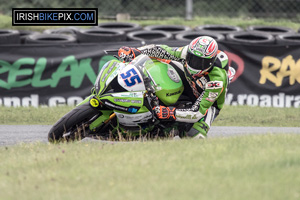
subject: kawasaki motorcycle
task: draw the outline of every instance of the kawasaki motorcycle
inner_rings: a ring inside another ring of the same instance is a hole
[[[186,124],[175,122],[162,122],[157,119],[152,109],[155,105],[176,106],[182,108],[190,104],[187,98],[182,98],[182,94],[184,89],[183,82],[175,68],[169,64],[150,58],[146,55],[139,55],[135,59],[128,63],[124,63],[117,60],[111,60],[105,64],[98,75],[92,90],[92,94],[59,120],[55,124],[48,133],[48,141],[53,142],[79,140],[86,137],[90,137],[102,140],[134,140],[144,138],[151,138],[172,137],[177,135],[185,129]]]

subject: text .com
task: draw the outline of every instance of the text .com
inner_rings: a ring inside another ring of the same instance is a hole
[[[65,25],[98,25],[97,15],[98,17],[97,9],[92,8],[86,9],[20,9],[14,8],[12,11],[13,20],[11,25],[23,25],[21,26],[28,25]]]

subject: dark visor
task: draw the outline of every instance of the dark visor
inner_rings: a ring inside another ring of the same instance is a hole
[[[187,55],[186,60],[188,65],[192,68],[198,70],[202,70],[202,71],[206,69],[207,69],[213,65],[215,58],[215,57],[210,59],[202,58],[193,54],[189,52],[187,52]]]

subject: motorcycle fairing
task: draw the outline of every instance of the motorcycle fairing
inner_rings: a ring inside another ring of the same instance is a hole
[[[125,64],[117,60],[113,60],[106,63],[101,70],[95,82],[94,87],[95,90],[97,95],[99,96],[104,93],[104,92],[114,78],[118,75],[120,70],[125,67]]]
[[[99,98],[102,103],[106,106],[113,109],[122,111],[130,113],[136,113],[143,107],[144,103],[144,97],[145,91],[142,91],[138,92],[128,92],[112,93],[108,93],[103,95]]]
[[[132,114],[115,111],[115,113],[118,119],[118,122],[122,125],[131,127],[135,127],[142,123],[147,123],[150,118],[151,120],[152,116],[152,114],[149,110],[148,112]]]
[[[147,65],[146,68],[148,73],[151,78],[153,83],[155,84],[154,86],[156,91],[156,95],[164,104],[168,106],[169,105],[175,104],[182,93],[183,93],[184,87],[179,75],[174,68],[170,65],[166,63],[162,63],[154,60],[152,65]],[[161,76],[156,76],[159,74]]]
[[[131,64],[126,65],[128,66],[122,68],[119,70],[118,81],[119,85],[122,86],[125,90],[130,91],[142,91],[146,90],[145,87],[143,77],[139,70],[137,67]]]

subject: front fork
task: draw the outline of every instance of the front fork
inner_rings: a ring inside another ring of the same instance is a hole
[[[77,105],[78,106],[84,104],[88,102],[91,107],[99,112],[99,115],[95,116],[95,118],[91,119],[89,125],[89,129],[91,132],[89,133],[96,133],[96,134],[102,130],[107,127],[107,126],[111,121],[111,120],[115,118],[116,114],[113,111],[113,110],[108,109],[102,105],[101,101],[99,100],[95,94],[92,94]]]
[[[94,109],[98,110],[101,113],[99,117],[94,120],[89,126],[89,128],[92,132],[96,133],[102,129],[103,128],[107,126],[107,125],[116,115],[112,110],[108,110],[104,108],[101,102],[95,95],[91,95],[89,98],[89,102],[91,107]]]

